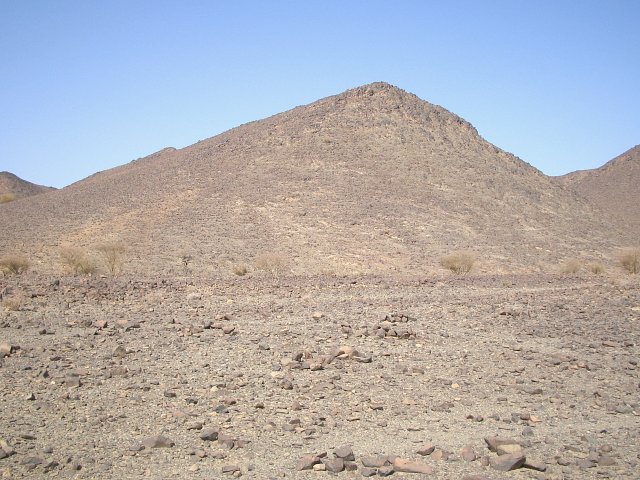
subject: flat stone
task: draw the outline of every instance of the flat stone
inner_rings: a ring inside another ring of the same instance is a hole
[[[224,465],[221,470],[223,474],[233,474],[233,473],[241,471],[241,469],[238,465],[232,464],[230,465]]]
[[[505,444],[503,445],[498,445],[496,452],[499,456],[503,455],[512,454],[520,454],[524,453],[522,447],[518,444]]]
[[[316,455],[305,455],[299,459],[296,466],[296,470],[300,471],[307,470],[312,470],[315,465],[321,463],[321,459]]]
[[[504,445],[519,445],[519,442],[511,438],[494,436],[492,437],[488,437],[484,438],[484,442],[485,441],[490,451],[497,452],[497,447]]]
[[[509,471],[517,469],[522,467],[526,460],[525,456],[520,454],[508,454],[500,456],[491,458],[490,463],[491,467],[497,470],[502,471]]]
[[[172,440],[162,435],[158,435],[156,436],[148,437],[142,441],[142,445],[147,449],[162,448],[171,448],[176,444]]]
[[[206,429],[201,431],[200,435],[200,439],[207,441],[214,441],[218,440],[219,436],[219,432],[218,429],[212,428],[208,428]]]
[[[524,464],[523,463],[523,468],[525,468],[542,472],[545,472],[547,468],[546,464],[542,462],[528,459],[527,458]]]
[[[399,457],[394,460],[393,465],[394,471],[399,472],[410,473],[433,474],[433,467],[424,463],[418,461],[414,461],[409,459]]]
[[[386,465],[390,463],[388,459],[388,456],[384,455],[378,455],[374,456],[363,457],[361,460],[363,466],[373,468],[378,468]]]
[[[415,452],[418,454],[424,456],[429,455],[433,453],[435,449],[435,445],[434,445],[430,442],[424,444]]]
[[[381,477],[386,477],[392,475],[395,471],[393,467],[391,466],[382,466],[384,467],[380,467],[377,471],[377,475]]]

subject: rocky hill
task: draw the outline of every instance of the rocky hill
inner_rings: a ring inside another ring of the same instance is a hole
[[[573,172],[557,178],[563,183],[571,188],[600,208],[607,214],[618,218],[627,225],[627,227],[640,237],[640,145],[638,145],[608,162],[601,167],[596,169]]]
[[[39,194],[54,190],[52,187],[47,187],[28,182],[9,172],[4,171],[0,173],[0,197],[6,202]]]
[[[182,149],[166,149],[150,156],[92,176],[52,194],[5,206],[0,211],[0,223],[8,227],[0,240],[2,250],[22,249],[22,253],[37,257],[42,269],[52,265],[60,245],[77,245],[88,249],[105,240],[119,240],[129,245],[131,268],[141,272],[170,273],[181,267],[181,258],[188,254],[192,271],[204,274],[228,273],[245,264],[252,268],[267,264],[298,274],[358,274],[379,272],[417,274],[439,270],[438,258],[455,249],[472,249],[481,260],[480,272],[547,270],[567,257],[598,258],[629,242],[626,232],[580,196],[514,156],[483,140],[472,125],[454,114],[386,83],[373,83],[242,126]]]

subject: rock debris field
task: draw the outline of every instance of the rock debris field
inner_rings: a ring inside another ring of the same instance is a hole
[[[606,276],[518,275],[391,279],[383,277],[244,277],[233,280],[176,279],[143,281],[131,278],[24,275],[0,278],[3,299],[21,299],[0,316],[0,478],[194,478],[308,479],[382,477],[414,479],[631,479],[640,477],[640,375],[640,289],[636,278],[611,279]]]

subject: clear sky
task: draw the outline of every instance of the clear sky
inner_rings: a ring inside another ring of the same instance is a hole
[[[243,124],[373,81],[386,81],[444,107],[470,121],[486,139],[551,175],[599,166],[640,142],[640,0],[438,0],[269,0],[170,0],[0,0],[0,167],[34,183],[62,187],[96,172],[145,156],[167,146],[180,148]]]

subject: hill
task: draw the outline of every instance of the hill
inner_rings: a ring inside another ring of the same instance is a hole
[[[249,123],[180,150],[168,148],[150,156],[95,175],[49,195],[7,205],[0,212],[0,222],[8,228],[0,243],[3,250],[15,249],[16,245],[45,265],[52,264],[60,245],[92,246],[109,239],[125,242],[130,248],[131,268],[141,272],[168,274],[180,271],[182,255],[190,255],[192,271],[206,274],[229,272],[238,265],[263,266],[268,263],[298,274],[422,273],[439,270],[438,257],[454,249],[472,249],[482,260],[481,271],[546,270],[567,257],[599,258],[629,241],[624,231],[577,195],[524,162],[482,139],[472,125],[445,109],[383,82],[359,87],[259,121]]]
[[[573,172],[557,178],[563,183],[574,190],[610,215],[620,218],[640,238],[640,144],[619,156],[611,160],[601,167],[596,169]]]
[[[28,182],[9,172],[4,171],[0,173],[0,198],[5,198],[6,200],[23,198],[51,191],[55,189],[51,187],[47,187]]]

